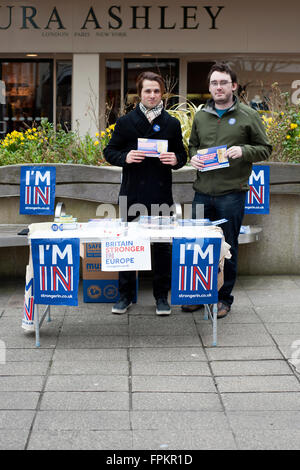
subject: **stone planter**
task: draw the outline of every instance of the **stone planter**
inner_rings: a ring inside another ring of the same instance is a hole
[[[260,225],[263,229],[262,238],[259,242],[240,246],[239,265],[239,273],[244,275],[267,274],[300,274],[300,164],[270,163],[270,215],[245,215],[244,225]],[[96,167],[81,165],[56,164],[56,201],[64,201],[67,213],[75,215],[82,222],[96,216],[96,210],[100,203],[108,203],[116,206],[121,178],[121,168],[107,166]],[[19,215],[19,191],[20,165],[0,167],[0,224],[28,223],[49,220],[51,217]],[[192,187],[196,172],[193,168],[187,166],[173,173],[173,189],[174,199],[182,204],[183,208],[188,210],[194,195]],[[24,256],[20,256],[21,248],[11,248],[5,250],[0,248],[0,275],[23,275],[24,266],[27,262],[27,248],[23,248]]]

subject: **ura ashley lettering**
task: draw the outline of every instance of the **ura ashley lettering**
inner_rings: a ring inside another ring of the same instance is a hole
[[[110,30],[119,30],[123,28],[134,30],[149,30],[153,29],[164,30],[196,30],[203,27],[214,30],[218,29],[217,21],[225,6],[154,6],[129,6],[112,5],[105,11],[102,6],[96,8],[88,7],[82,15],[75,16],[74,21],[73,29],[90,30],[100,30],[103,28]],[[46,7],[43,8],[43,15],[40,14],[41,6],[19,5],[2,5],[0,8],[0,30],[7,30],[15,28],[22,30],[65,30],[71,27],[68,23],[70,20],[69,16],[65,17],[57,7],[52,8],[45,12]],[[41,15],[44,19],[47,13],[46,19],[41,20]]]

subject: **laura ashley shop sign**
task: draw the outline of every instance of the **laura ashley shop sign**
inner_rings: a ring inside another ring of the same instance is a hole
[[[77,31],[107,30],[111,31],[120,30],[193,30],[204,29],[217,30],[224,10],[225,6],[185,5],[165,6],[117,5],[102,5],[96,6],[87,6],[80,10],[80,14],[73,16],[72,30]],[[57,6],[46,6],[11,4],[0,6],[0,31],[34,31],[49,32],[54,31],[67,33],[71,28],[72,20],[69,13]]]

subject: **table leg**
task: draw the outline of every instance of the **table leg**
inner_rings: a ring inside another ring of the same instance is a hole
[[[48,315],[47,322],[51,322],[52,321],[50,313],[50,305],[48,305]]]
[[[213,331],[213,339],[212,346],[217,346],[217,304],[213,304],[212,307],[212,313]]]
[[[40,343],[39,326],[39,305],[36,304],[35,307],[35,333],[36,343],[36,347],[40,347]]]

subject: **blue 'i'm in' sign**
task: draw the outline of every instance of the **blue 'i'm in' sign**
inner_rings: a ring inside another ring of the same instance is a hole
[[[269,214],[270,208],[270,204],[269,200],[270,196],[270,167],[267,165],[253,165],[251,174],[248,181],[249,186],[249,190],[246,195],[245,208],[245,214]]]
[[[54,215],[55,192],[56,176],[56,168],[54,167],[23,166],[21,167],[20,186],[20,214]]]
[[[36,304],[57,305],[78,305],[78,294],[79,272],[80,259],[79,252],[79,239],[75,238],[69,239],[32,239],[31,242],[34,277],[34,300]]]

